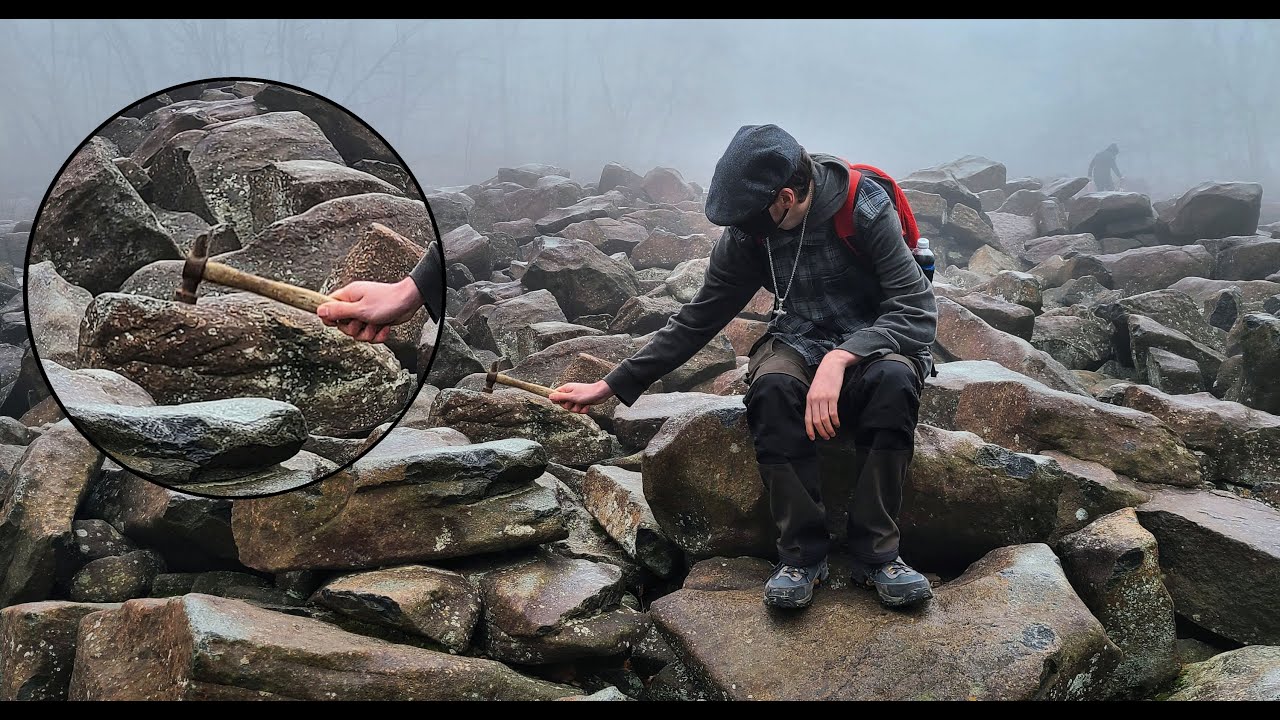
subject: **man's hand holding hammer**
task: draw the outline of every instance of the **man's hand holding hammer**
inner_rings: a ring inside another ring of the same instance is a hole
[[[339,328],[346,334],[358,340],[377,343],[384,342],[394,325],[407,322],[424,302],[416,284],[410,276],[396,283],[384,283],[361,281],[351,283],[329,294],[336,300],[319,305],[316,312],[326,325]]]
[[[594,383],[567,383],[557,388],[548,396],[549,400],[558,404],[565,409],[576,413],[585,414],[589,407],[606,401],[614,394],[612,389],[603,379]]]

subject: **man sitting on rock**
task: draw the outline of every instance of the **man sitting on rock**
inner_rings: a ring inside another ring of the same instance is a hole
[[[847,528],[856,584],[875,589],[886,606],[910,605],[933,597],[928,580],[900,560],[897,520],[911,458],[923,379],[933,367],[929,349],[936,333],[937,309],[932,288],[904,240],[902,227],[888,192],[864,174],[855,191],[856,230],[852,249],[838,238],[834,219],[849,198],[850,166],[837,157],[808,154],[792,136],[774,125],[742,126],[717,164],[705,203],[707,219],[727,229],[713,249],[702,289],[638,352],[596,383],[566,383],[549,397],[565,408],[580,413],[614,395],[630,406],[648,386],[687,361],[739,313],[763,285],[774,292],[774,308],[767,332],[750,352],[745,402],[758,462],[778,532],[778,564],[765,586],[764,602],[780,607],[807,607],[817,585],[828,578],[829,537],[819,475],[816,439],[831,440],[842,427],[857,449]]]

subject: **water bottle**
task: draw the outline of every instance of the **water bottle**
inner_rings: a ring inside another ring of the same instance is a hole
[[[935,263],[934,255],[931,250],[928,238],[920,237],[916,247],[913,251],[913,255],[927,278],[932,282],[934,277]]]

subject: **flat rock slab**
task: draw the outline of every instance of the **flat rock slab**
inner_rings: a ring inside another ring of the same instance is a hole
[[[1098,680],[1117,662],[1119,652],[1071,588],[1055,556],[1045,544],[1004,547],[989,554],[959,578],[937,589],[933,601],[911,612],[894,612],[881,607],[871,591],[832,586],[818,592],[813,605],[800,614],[781,614],[762,604],[760,592],[766,574],[750,573],[739,580],[744,589],[703,590],[683,589],[658,599],[650,606],[654,621],[689,668],[724,699],[805,700],[1003,699],[1008,700],[1089,698],[1096,692]]]
[[[135,407],[112,404],[76,404],[68,406],[73,418],[114,458],[134,471],[151,476],[162,482],[185,483],[200,480],[229,479],[246,475],[294,456],[307,439],[307,427],[302,411],[289,403],[263,398],[233,398],[169,406]]]
[[[75,655],[79,622],[84,616],[97,611],[118,608],[116,604],[47,601],[16,605],[0,610],[0,701],[23,700],[65,700]]]
[[[137,600],[87,618],[82,625],[69,695],[72,700],[277,699],[338,700],[372,700],[551,699],[581,693],[567,687],[521,676],[497,662],[399,645],[346,632],[324,622],[265,610],[239,600],[192,594],[177,598]]]
[[[233,530],[242,563],[265,572],[311,569],[361,569],[487,553],[550,542],[567,536],[552,479],[541,479],[547,456],[539,445],[526,440],[510,439],[487,443],[426,449],[412,456],[392,457],[370,454],[346,470],[296,492],[235,502],[232,519]]]
[[[1202,627],[1241,643],[1280,645],[1280,617],[1275,612],[1275,598],[1280,597],[1280,512],[1262,503],[1224,492],[1160,489],[1149,502],[1136,508],[1141,524],[1154,535],[1158,543],[1165,584],[1173,598],[1176,610]]]
[[[324,435],[362,434],[398,415],[408,403],[415,383],[386,346],[354,341],[314,315],[247,292],[202,299],[195,305],[111,292],[97,297],[86,314],[80,356],[87,366],[111,369],[139,383],[159,404],[172,405],[236,397],[262,397],[290,403],[304,411],[311,432]]]

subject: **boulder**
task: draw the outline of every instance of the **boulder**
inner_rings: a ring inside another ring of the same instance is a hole
[[[537,444],[526,440],[508,439],[474,445],[403,448],[396,446],[382,453],[377,446],[345,471],[339,472],[316,484],[282,495],[238,501],[233,508],[232,525],[241,563],[266,573],[303,569],[362,569],[467,556],[540,544],[566,537],[554,487],[537,482],[545,467],[547,453]],[[396,532],[370,532],[377,528],[395,528]]]
[[[1154,493],[1150,501],[1136,508],[1139,520],[1158,542],[1160,564],[1177,612],[1202,627],[1239,643],[1280,645],[1280,619],[1275,616],[1269,598],[1275,597],[1280,579],[1280,539],[1274,531],[1280,521],[1280,511],[1256,501],[1245,499],[1223,491],[1181,490],[1169,488]],[[1231,564],[1244,572],[1221,573],[1221,558],[1231,558]]]
[[[413,379],[385,346],[353,342],[337,328],[325,327],[320,317],[247,292],[207,298],[194,305],[125,294],[104,293],[89,306],[82,329],[80,352],[84,365],[110,369],[141,384],[160,404],[172,405],[235,397],[263,397],[291,404],[302,410],[312,433],[327,435],[365,433],[403,411],[413,391]]]
[[[478,443],[505,438],[523,438],[540,443],[554,462],[572,466],[588,466],[614,456],[612,438],[587,416],[568,412],[547,400],[518,389],[504,387],[488,393],[452,388],[443,390],[437,397],[431,409],[429,424],[433,427],[452,427]]]
[[[938,365],[938,377],[929,379],[930,386],[922,398],[921,421],[949,430],[965,430],[979,434],[985,440],[1015,451],[1036,453],[1056,449],[1081,460],[1092,460],[1138,481],[1194,487],[1201,480],[1198,460],[1166,425],[1149,414],[1104,403],[1089,397],[1054,390],[1037,381],[990,362],[957,362]]]
[[[59,175],[43,207],[39,224],[33,231],[31,257],[34,262],[51,260],[58,273],[70,283],[95,294],[117,290],[134,271],[156,260],[180,258],[180,251],[155,215],[112,161],[113,155],[103,140],[94,137],[75,155]]]
[[[1055,556],[1046,545],[1032,544],[996,549],[954,581],[937,589],[935,599],[906,623],[900,615],[882,610],[871,592],[836,585],[819,593],[801,622],[785,622],[761,602],[758,594],[767,570],[744,574],[739,581],[745,589],[701,590],[686,588],[654,601],[651,610],[654,621],[692,673],[721,699],[792,700],[1018,699],[1085,698],[1098,696],[1102,679],[1118,660],[1119,652],[1068,583]],[[794,663],[795,647],[809,648],[811,663]]]
[[[574,689],[523,676],[493,660],[458,656],[384,641],[347,632],[321,621],[260,609],[243,601],[196,594],[176,598],[132,600],[118,609],[99,612],[83,621],[68,697],[74,700],[188,700],[235,699],[372,700],[550,699],[578,693]]]
[[[1064,572],[1084,602],[1103,625],[1109,638],[1120,648],[1123,658],[1113,672],[1104,679],[1105,696],[1113,698],[1142,698],[1177,674],[1175,617],[1173,601],[1161,580],[1159,553],[1155,537],[1141,526],[1132,508],[1125,508],[1098,519],[1085,528],[1062,539],[1059,550]]]

